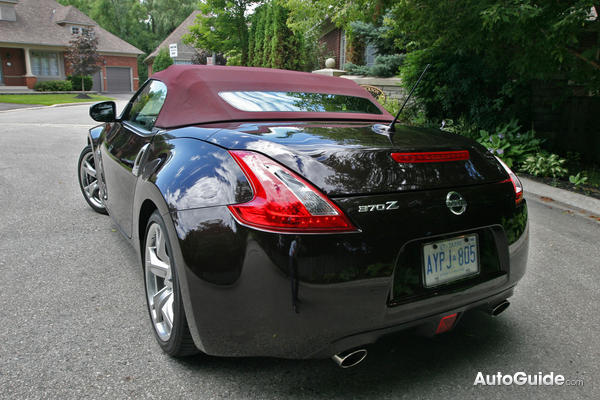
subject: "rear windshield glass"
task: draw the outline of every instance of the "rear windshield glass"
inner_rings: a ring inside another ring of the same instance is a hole
[[[378,107],[366,98],[333,94],[294,92],[256,91],[233,91],[231,92],[220,92],[219,96],[232,106],[241,111],[258,112],[270,112],[274,111],[293,112],[328,112],[351,113],[383,114]]]

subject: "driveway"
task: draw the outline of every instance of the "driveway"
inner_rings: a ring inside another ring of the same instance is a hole
[[[356,398],[396,399],[439,398],[483,399],[524,398],[566,399],[571,398],[600,398],[600,315],[600,223],[530,200],[531,249],[528,272],[511,300],[512,306],[496,319],[480,313],[465,316],[455,331],[432,339],[401,335],[387,338],[371,348],[366,362],[350,370],[339,369],[329,360],[300,361],[262,358],[233,358],[197,357],[177,361],[162,354],[152,335],[144,300],[143,276],[135,254],[118,233],[110,218],[94,213],[83,200],[78,188],[76,166],[79,153],[86,143],[86,130],[93,125],[86,105],[0,112],[0,305],[0,393],[2,398],[192,398],[196,399],[251,398],[345,399]],[[545,373],[563,374],[567,379],[582,379],[585,386],[537,387],[526,386],[490,387],[472,386],[479,371],[484,374]]]

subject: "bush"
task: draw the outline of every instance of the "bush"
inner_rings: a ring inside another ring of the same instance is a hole
[[[536,138],[533,130],[524,133],[520,133],[521,128],[516,119],[512,119],[509,123],[501,125],[491,134],[485,130],[480,130],[480,137],[476,140],[491,152],[499,157],[510,167],[517,166],[525,162],[528,157],[537,152],[539,152],[542,139]]]
[[[54,81],[47,81],[37,82],[34,89],[38,91],[72,91],[72,85],[70,81],[60,80],[56,80]]]
[[[369,75],[373,76],[384,77],[391,77],[397,75],[400,67],[403,64],[405,56],[402,54],[394,54],[390,55],[380,55],[375,58],[375,63],[369,69]]]
[[[173,60],[170,56],[168,48],[162,48],[154,59],[152,67],[153,73],[158,72],[167,68],[173,64]]]
[[[579,187],[579,186],[587,184],[588,180],[588,178],[585,172],[580,172],[575,175],[570,175],[569,180],[574,186]]]
[[[68,76],[67,79],[71,82],[72,86],[72,90],[76,91],[80,91],[82,90],[81,85],[81,76],[77,75],[75,76]],[[91,76],[84,76],[84,83],[85,91],[88,91],[92,89],[93,84],[93,80]]]
[[[400,67],[403,63],[405,55],[395,54],[393,55],[380,55],[375,58],[375,63],[371,66],[362,66],[351,63],[344,64],[344,70],[351,74],[381,77],[391,77],[396,75]]]
[[[368,75],[369,73],[369,67],[365,66],[358,65],[351,63],[348,63],[344,64],[343,69],[347,72],[352,75]]]
[[[557,154],[553,154],[544,152],[539,152],[534,155],[529,155],[526,159],[522,166],[523,171],[535,176],[544,177],[551,177],[555,179],[563,177],[569,172],[563,165],[567,160],[560,158]]]

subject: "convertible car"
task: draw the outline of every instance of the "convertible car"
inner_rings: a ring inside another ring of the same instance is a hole
[[[342,367],[354,366],[365,358],[368,346],[383,336],[407,329],[433,336],[451,330],[466,312],[477,309],[496,316],[510,305],[507,300],[525,272],[528,249],[527,207],[520,181],[512,171],[489,151],[470,139],[440,130],[392,125],[393,117],[364,89],[347,79],[297,72],[257,68],[177,65],[155,74],[139,89],[119,116],[114,101],[92,105],[89,115],[103,124],[89,130],[88,142],[79,159],[79,179],[83,195],[95,212],[108,213],[139,255],[144,272],[147,304],[154,333],[164,352],[176,357],[202,352],[220,356],[269,356],[287,358],[332,358]]]

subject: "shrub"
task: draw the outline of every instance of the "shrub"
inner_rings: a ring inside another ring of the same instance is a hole
[[[390,55],[380,55],[375,58],[375,62],[369,69],[369,75],[373,76],[384,77],[391,77],[397,75],[400,67],[404,61],[405,55],[401,54],[394,54]]]
[[[480,137],[476,140],[493,153],[499,157],[510,167],[517,166],[525,162],[527,157],[539,151],[543,139],[536,138],[533,130],[524,133],[520,133],[521,128],[516,119],[512,119],[509,123],[501,125],[496,129],[495,133],[490,133],[485,130],[480,130]]]
[[[369,67],[365,66],[362,66],[351,63],[348,63],[344,64],[343,69],[347,72],[352,75],[368,75],[369,73]]]
[[[80,75],[77,75],[73,76],[68,76],[67,79],[71,82],[72,86],[72,90],[76,91],[80,91],[82,90],[81,85],[81,77]],[[93,85],[93,80],[91,76],[84,76],[84,85],[85,89],[83,90],[87,91],[91,90]]]
[[[37,82],[34,89],[38,91],[72,91],[72,85],[70,81],[60,80],[56,80],[54,81],[47,81]]]
[[[569,180],[574,186],[578,187],[587,183],[588,179],[587,175],[583,172],[584,173],[580,172],[575,175],[570,175]]]
[[[384,96],[379,96],[377,99],[380,104],[391,114],[395,116],[399,110],[401,104],[397,101],[399,100],[394,99]]]
[[[529,155],[522,165],[522,170],[532,175],[542,177],[551,177],[555,179],[563,177],[568,173],[568,169],[563,166],[566,160],[561,158],[556,154],[543,152],[539,152],[534,155]]]
[[[344,70],[351,74],[381,77],[389,77],[394,76],[397,74],[400,67],[403,63],[405,56],[400,54],[395,54],[391,55],[380,55],[375,58],[375,62],[371,67],[358,65],[351,63],[344,64]]]
[[[152,67],[153,72],[158,72],[167,68],[173,64],[173,60],[170,56],[168,48],[162,48],[154,59]]]

